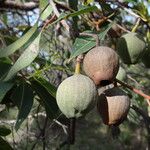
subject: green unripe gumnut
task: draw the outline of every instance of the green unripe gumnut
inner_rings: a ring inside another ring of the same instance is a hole
[[[119,67],[119,70],[117,75],[116,78],[122,81],[124,81],[127,77],[127,75],[125,69],[121,67]]]
[[[145,67],[150,68],[150,43],[148,43],[148,47],[147,47],[143,57],[142,58],[142,62],[144,63]]]
[[[128,33],[124,35],[118,40],[117,45],[117,50],[119,55],[125,64],[136,64],[142,56],[143,51],[144,52],[146,45],[146,44],[143,37],[136,33],[130,32],[132,33]]]
[[[80,74],[76,74],[64,80],[59,86],[57,90],[56,97],[57,103],[59,108],[62,112],[67,118],[78,118],[86,115],[95,105],[95,104],[97,97],[97,92],[96,87],[94,83],[89,77]]]

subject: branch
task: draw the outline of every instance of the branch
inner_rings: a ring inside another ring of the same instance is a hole
[[[57,120],[55,119],[52,120],[59,125],[60,126],[61,126],[65,134],[68,135],[67,130],[68,127]]]
[[[116,23],[115,24],[116,26],[125,32],[129,33],[131,32],[120,25]],[[111,23],[114,22],[112,20],[108,19],[107,21]]]
[[[30,11],[38,7],[40,5],[38,3],[34,2],[19,3],[14,1],[7,0],[0,3],[0,9],[17,9],[26,11]]]
[[[148,105],[150,105],[150,96],[137,89],[136,89],[133,87],[129,85],[128,84],[121,81],[117,79],[114,80],[123,86],[131,90],[135,93],[143,97],[147,100]]]
[[[49,3],[52,7],[55,15],[58,17],[60,16],[60,14],[57,8],[55,2],[54,4],[53,0],[49,0]],[[64,20],[59,21],[61,22],[61,23],[68,32],[69,32],[70,28],[66,21]]]
[[[118,6],[120,6],[120,8],[121,8],[127,12],[131,15],[136,18],[140,18],[143,23],[150,29],[150,27],[147,21],[148,20],[146,20],[141,16],[135,13],[132,9],[133,8],[129,6],[124,3],[122,3],[117,0],[116,1]]]

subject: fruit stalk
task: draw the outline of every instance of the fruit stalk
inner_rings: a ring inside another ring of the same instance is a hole
[[[132,32],[136,32],[137,29],[140,23],[141,19],[142,18],[137,18],[137,22],[136,23],[132,29],[131,33]]]
[[[69,121],[70,121],[69,124],[69,132],[68,130],[69,134],[69,137],[68,138],[69,144],[74,144],[75,140],[75,132],[76,118],[70,118]],[[80,74],[80,65],[82,61],[83,57],[83,55],[79,55],[76,60],[75,74]]]
[[[76,122],[76,118],[70,118],[69,121],[70,121],[69,124],[69,137],[68,138],[69,144],[74,144],[75,140],[75,128]]]
[[[83,59],[83,55],[79,55],[76,60],[75,75],[76,74],[80,74],[80,65]]]

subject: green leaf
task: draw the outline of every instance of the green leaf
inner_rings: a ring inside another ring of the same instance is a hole
[[[74,11],[73,13],[67,14],[62,13],[57,20],[52,23],[51,25],[52,25],[64,19],[68,19],[67,18],[76,16],[81,15],[85,13],[94,12],[92,11],[96,11],[99,9],[95,6],[86,6],[82,7],[79,11]]]
[[[3,80],[6,81],[7,81],[13,77],[17,72],[31,64],[31,63],[37,56],[39,52],[39,43],[41,35],[41,33],[40,33],[29,46],[30,47],[27,47],[25,51],[23,53],[15,63],[10,70],[7,75],[5,79]]]
[[[56,95],[56,90],[57,90],[55,86],[49,83],[48,81],[41,77],[36,77],[38,78],[34,77],[34,79],[44,87],[49,93],[50,95],[51,93],[51,97],[52,95],[55,99]]]
[[[56,101],[56,100],[47,90],[44,86],[35,80],[32,80],[31,83],[32,86],[35,91],[35,92],[39,97],[42,102],[42,105],[43,103],[47,114],[50,119],[51,119],[55,118],[58,114],[58,107]]]
[[[39,0],[39,3],[40,13],[43,11],[48,4],[48,0]]]
[[[6,136],[10,134],[11,132],[11,131],[8,127],[4,126],[0,126],[0,136]]]
[[[10,144],[6,141],[1,137],[0,138],[0,150],[13,150],[13,148],[9,145]]]
[[[17,106],[19,110],[18,113],[17,120],[15,125],[15,129],[18,130],[23,121],[26,119],[31,109],[33,104],[33,100],[34,96],[33,91],[30,85],[26,83],[23,83],[19,85],[16,89],[12,95],[12,99]]]
[[[83,36],[79,36],[81,37],[76,38],[75,42],[72,48],[72,52],[70,58],[71,56],[71,59],[81,54],[86,52],[92,48],[96,45],[95,40],[91,38]]]
[[[11,61],[9,59],[5,58],[0,58],[0,81],[2,81],[6,76],[12,65],[11,66]]]
[[[99,9],[95,6],[86,6],[82,7],[79,11],[76,11],[67,15],[66,18],[71,17],[77,16],[82,14],[91,12],[96,11]]]
[[[48,5],[48,7],[47,5],[45,9],[42,13],[40,17],[42,21],[43,19],[43,21],[47,19],[47,17],[51,14],[53,10],[51,5]]]
[[[11,89],[14,84],[15,83],[4,82],[0,82],[0,103],[2,101],[7,92]]]
[[[0,49],[0,59],[2,57],[6,57],[10,55],[20,48],[28,42],[32,42],[28,40],[32,37],[32,36],[37,30],[38,26],[37,22],[28,32],[16,41],[8,46],[4,48]]]
[[[18,37],[14,35],[12,36],[13,35],[9,36],[7,35],[5,36],[4,34],[4,38],[6,45],[9,45],[13,43],[20,38],[18,38]]]
[[[81,37],[76,38],[75,42],[72,49],[73,49],[71,54],[70,59],[71,59],[79,55],[88,51],[96,45],[95,39],[83,36],[79,36]],[[98,34],[100,41],[103,41],[107,33],[110,29],[114,23],[110,23],[106,29],[102,32],[99,34]]]

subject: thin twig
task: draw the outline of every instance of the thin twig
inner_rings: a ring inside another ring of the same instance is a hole
[[[18,9],[24,11],[22,10],[26,11],[30,11],[34,9],[38,8],[39,4],[34,2],[19,3],[14,1],[6,0],[4,2],[0,2],[0,10],[1,8],[5,9],[3,8],[8,9]]]
[[[140,23],[141,19],[142,18],[137,18],[137,19],[136,23],[132,29],[132,32],[136,32],[137,29]]]
[[[144,88],[141,84],[137,83],[139,82],[137,81],[132,77],[129,75],[127,75],[127,78],[134,82],[136,82],[134,83],[142,89],[143,88]]]
[[[150,96],[137,89],[136,89],[133,87],[129,85],[128,84],[121,81],[117,79],[114,80],[123,86],[131,90],[135,93],[143,97],[147,100],[148,105],[150,106]]]
[[[128,5],[124,5],[124,3],[122,3],[117,0],[116,2],[118,6],[127,12],[131,15],[136,18],[140,18],[143,23],[150,29],[150,25],[148,24],[147,20],[144,19],[146,18],[141,18],[143,17],[139,15],[132,11],[132,7],[131,7]],[[114,2],[113,0],[112,2]]]
[[[44,29],[56,19],[56,15],[54,14],[50,19],[46,20],[46,21],[43,26],[42,29],[43,30]]]
[[[131,15],[137,18],[140,18],[138,17],[142,18],[131,10],[133,8],[129,7],[131,6],[125,5],[121,2],[120,2],[117,0],[116,1],[112,0],[108,0],[108,2],[116,3],[118,6],[127,12]]]
[[[40,103],[37,108],[37,113],[36,111],[37,116],[36,120],[38,128],[40,129],[38,130],[42,130],[42,129],[39,122],[39,114],[38,114],[40,110],[40,105],[41,107]]]
[[[65,134],[68,135],[67,130],[68,127],[57,120],[55,119],[52,120],[59,125],[60,126],[61,126]]]
[[[49,0],[50,5],[51,5],[56,16],[59,17],[60,15],[60,14],[54,2],[52,1],[54,0]],[[65,28],[69,33],[70,26],[69,28],[69,26],[65,20],[62,20],[60,21],[61,23]]]
[[[131,32],[120,25],[116,23],[115,23],[117,27],[124,31],[125,32],[129,33]],[[110,19],[106,20],[111,23],[114,22]]]
[[[59,9],[62,9],[66,11],[74,12],[75,11],[66,5],[58,1],[55,1],[56,5]]]

